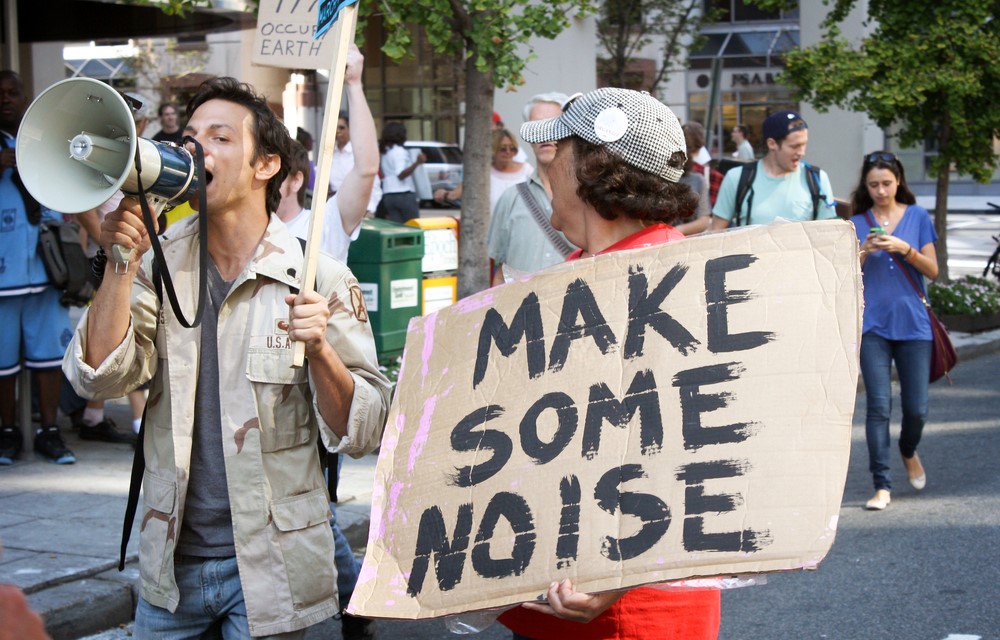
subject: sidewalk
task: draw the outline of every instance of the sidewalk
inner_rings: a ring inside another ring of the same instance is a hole
[[[67,445],[77,454],[77,464],[64,466],[50,464],[28,452],[12,467],[0,468],[0,541],[4,546],[0,561],[0,581],[17,585],[27,593],[30,604],[44,617],[49,634],[56,640],[80,638],[130,622],[134,610],[137,584],[138,521],[133,529],[125,572],[117,572],[122,519],[126,502],[133,450],[125,445],[81,441],[65,420],[61,425]],[[338,521],[355,550],[363,548],[367,541],[371,493],[376,458],[372,455],[356,460],[344,457],[339,494]],[[961,361],[1000,352],[1000,330],[977,334],[952,334]],[[107,404],[107,414],[123,428],[130,423],[130,412],[124,400]]]

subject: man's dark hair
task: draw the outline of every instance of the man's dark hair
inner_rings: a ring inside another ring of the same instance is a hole
[[[603,146],[595,145],[577,136],[573,136],[575,160],[575,173],[578,184],[577,195],[586,203],[593,207],[604,219],[614,220],[620,215],[649,224],[658,223],[670,224],[690,216],[696,211],[699,196],[686,184],[668,181],[660,177],[633,167]],[[684,164],[685,156],[684,152],[677,152],[677,157],[672,159],[672,164],[679,167]]]
[[[744,139],[749,139],[749,130],[747,126],[740,124],[734,125],[734,129],[739,130]]]
[[[173,102],[164,102],[159,105],[157,113],[158,117],[162,117],[165,109],[169,107],[174,109],[179,117],[179,108],[177,104]]]
[[[21,97],[25,99],[25,89],[23,81],[20,75],[12,70],[6,69],[0,71],[0,81],[7,80],[14,84]],[[22,105],[21,112],[12,114],[12,120],[0,122],[3,128],[13,135],[17,129],[23,116],[23,111],[27,104],[26,100]]]
[[[349,114],[347,110],[340,110],[339,114],[338,119],[341,119],[345,121],[345,123],[349,125],[350,120],[349,119]]]
[[[306,199],[311,171],[307,149],[299,141],[293,141],[289,144],[288,163],[288,176],[293,176],[296,172],[301,172],[304,178],[302,184],[297,192],[297,200],[300,207],[305,207]]]
[[[308,149],[312,147],[313,143],[313,136],[307,131],[301,127],[297,127],[295,139],[296,141]]]
[[[281,161],[279,169],[266,185],[266,206],[269,214],[276,210],[281,198],[280,187],[288,172],[288,151],[291,139],[287,129],[268,105],[266,99],[260,95],[249,85],[230,77],[220,77],[204,81],[187,105],[187,114],[193,114],[198,107],[211,100],[223,100],[243,106],[253,114],[254,153],[249,163],[254,164],[261,156],[278,155]]]
[[[24,90],[24,86],[23,81],[19,73],[9,69],[0,70],[0,80],[7,79],[11,80],[16,83],[19,89],[23,92]]]

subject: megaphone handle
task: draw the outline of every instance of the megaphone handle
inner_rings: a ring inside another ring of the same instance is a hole
[[[114,261],[115,273],[126,272],[129,264],[133,259],[135,255],[135,250],[115,243],[112,247],[112,256]],[[166,200],[151,196],[147,197],[154,220],[158,219],[160,215],[168,203]],[[147,229],[148,232],[154,233],[154,229]]]
[[[129,263],[133,258],[136,250],[116,244],[112,246],[112,255],[115,265],[115,270],[117,274],[120,267],[123,271],[127,271]]]

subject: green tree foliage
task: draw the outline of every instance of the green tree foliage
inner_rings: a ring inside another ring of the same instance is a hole
[[[697,35],[703,24],[713,19],[713,14],[703,14],[703,0],[605,0],[597,21],[598,42],[605,51],[599,62],[600,76],[614,86],[645,90],[655,94],[665,80],[667,72],[685,69],[687,48],[698,45]],[[659,63],[651,80],[647,82],[630,71],[630,63],[642,49],[654,42],[658,43]]]
[[[993,146],[1000,127],[1000,3],[996,0],[937,0],[933,2],[900,2],[896,0],[869,0],[866,25],[872,31],[862,39],[844,37],[840,27],[857,0],[836,0],[823,25],[825,33],[819,44],[789,53],[783,80],[798,89],[800,97],[822,111],[834,105],[868,114],[881,128],[893,128],[901,146],[922,148],[925,141],[931,140],[939,152],[930,169],[937,175],[935,225],[941,241],[937,246],[941,280],[947,281],[946,220],[950,170],[969,175],[981,182],[988,182],[999,161]],[[779,2],[783,0],[758,0],[754,3]]]
[[[493,101],[495,88],[512,87],[523,84],[522,73],[531,56],[523,56],[521,47],[535,37],[554,38],[570,25],[572,17],[592,12],[592,0],[381,0],[371,5],[361,4],[362,12],[381,13],[389,36],[382,49],[390,58],[399,59],[409,55],[412,44],[412,28],[417,25],[424,30],[428,42],[435,51],[465,61],[465,128],[463,196],[459,256],[459,298],[487,288],[489,282],[486,236],[489,218],[489,177]]]

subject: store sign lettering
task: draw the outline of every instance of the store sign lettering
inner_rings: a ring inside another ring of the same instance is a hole
[[[736,73],[732,74],[732,87],[741,87],[767,85],[773,85],[777,84],[773,73],[768,72],[766,73]]]

